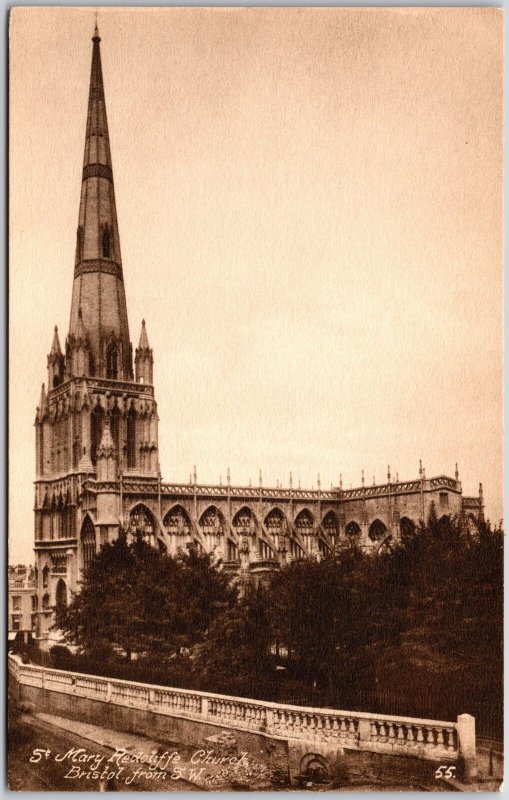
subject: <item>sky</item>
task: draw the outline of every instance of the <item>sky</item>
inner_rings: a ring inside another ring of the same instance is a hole
[[[264,485],[296,485],[321,487],[359,485],[363,469],[368,483],[385,480],[388,465],[402,479],[416,478],[421,458],[429,476],[459,472],[465,495],[476,495],[482,481],[488,516],[497,523],[502,516],[502,13],[499,9],[103,8],[97,13],[131,339],[136,347],[143,317],[153,351],[162,480],[187,482],[195,464],[199,483],[225,481],[229,466],[233,484],[256,483],[261,468]],[[33,423],[55,324],[63,344],[68,333],[94,21],[93,8],[15,8],[10,21],[9,212],[9,562],[32,562],[35,435]]]

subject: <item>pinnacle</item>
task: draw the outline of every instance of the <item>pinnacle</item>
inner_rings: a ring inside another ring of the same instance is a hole
[[[39,403],[39,408],[41,411],[45,408],[46,402],[46,396],[45,385],[46,384],[42,383],[40,398]]]
[[[138,349],[149,349],[149,344],[147,335],[146,330],[146,326],[145,321],[143,318],[142,323],[140,338],[139,342]]]
[[[85,330],[82,315],[81,305],[78,310],[78,318],[75,331],[75,335],[76,339],[85,339]]]
[[[55,324],[54,333],[54,335],[51,350],[51,354],[61,355],[61,349],[58,334],[58,328]]]

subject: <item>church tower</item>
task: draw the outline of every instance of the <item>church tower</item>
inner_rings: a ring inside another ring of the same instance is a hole
[[[99,33],[96,26],[94,33],[85,143],[69,329],[63,353],[56,326],[47,365],[47,387],[43,384],[36,415],[35,549],[37,570],[39,634],[44,638],[51,624],[53,606],[68,599],[79,587],[82,570],[101,544],[116,537],[123,522],[122,483],[125,477],[152,482],[159,477],[157,410],[152,382],[153,357],[143,319],[135,361],[136,375],[133,370],[133,349],[130,341],[101,60]]]

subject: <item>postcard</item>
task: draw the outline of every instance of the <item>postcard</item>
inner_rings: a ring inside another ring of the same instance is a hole
[[[18,791],[499,791],[503,778],[503,698],[502,251],[503,13],[495,8],[16,7],[9,14],[9,495],[8,632],[9,786]]]

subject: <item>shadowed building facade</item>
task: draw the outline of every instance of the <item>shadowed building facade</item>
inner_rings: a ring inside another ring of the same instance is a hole
[[[46,638],[52,619],[52,607],[79,589],[81,573],[102,544],[117,538],[121,526],[131,532],[140,529],[152,544],[172,554],[191,543],[221,558],[228,571],[259,577],[295,559],[321,557],[353,541],[368,549],[379,548],[428,517],[433,503],[438,517],[460,515],[472,526],[483,513],[482,486],[478,497],[464,498],[458,475],[427,478],[421,465],[416,480],[402,482],[388,474],[386,484],[348,488],[306,490],[292,486],[271,488],[263,487],[261,473],[256,487],[231,486],[229,476],[226,485],[199,485],[195,471],[188,484],[166,484],[161,479],[158,449],[158,414],[153,383],[153,359],[144,320],[134,357],[129,332],[98,32],[95,28],[93,50],[69,332],[62,349],[56,327],[48,360],[47,390],[43,383],[36,415],[35,537],[38,634]]]

